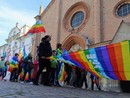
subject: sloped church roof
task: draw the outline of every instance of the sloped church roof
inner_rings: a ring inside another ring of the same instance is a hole
[[[127,40],[130,40],[130,24],[125,22],[126,21],[122,21],[119,27],[112,40],[111,43],[115,43]]]

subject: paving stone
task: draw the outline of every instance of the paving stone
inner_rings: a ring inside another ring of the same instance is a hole
[[[27,83],[24,83],[22,84],[18,82],[1,81],[0,82],[0,98],[129,98],[130,94],[128,93],[114,92],[98,91],[93,91],[85,89],[76,88],[68,87],[50,87],[41,85],[37,86]]]

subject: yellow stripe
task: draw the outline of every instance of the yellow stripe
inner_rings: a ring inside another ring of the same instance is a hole
[[[125,42],[121,42],[122,49],[122,53],[124,66],[124,72],[127,80],[130,80],[130,55],[129,46],[129,42],[127,41],[123,41]]]
[[[96,73],[96,75],[101,78],[103,77],[97,72],[96,71],[93,66],[91,62],[90,62],[86,59],[86,55],[85,55],[84,51],[80,51],[80,53],[79,51],[80,57],[83,61],[84,62],[88,64],[91,70],[95,73]]]

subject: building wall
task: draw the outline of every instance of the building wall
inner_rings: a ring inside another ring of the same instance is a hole
[[[43,23],[44,26],[47,32],[45,33],[51,35],[52,37],[52,41],[50,41],[55,43],[52,43],[52,47],[56,47],[56,45],[55,45],[57,41],[57,37],[58,27],[58,12],[59,8],[58,3],[59,0],[52,0],[52,5],[51,3],[49,7],[48,5],[48,9],[45,9],[47,10],[43,13],[41,15]],[[40,34],[40,40],[44,35],[43,33],[41,36]]]
[[[73,1],[65,0],[52,0],[52,3],[50,3],[50,6],[45,10],[41,16],[42,18],[42,20],[47,32],[47,34],[52,35],[52,43],[53,41],[52,45],[53,49],[57,48],[55,47],[57,43],[62,43],[66,37],[67,38],[72,32],[73,31],[67,31],[64,27],[64,18],[66,17],[64,17],[67,12],[71,6],[77,2],[81,1],[79,0],[71,0]],[[93,35],[92,37],[94,31],[93,30],[93,26],[89,25],[93,23],[93,17],[89,17],[89,20],[87,20],[88,22],[87,21],[88,26],[85,26],[82,30],[81,32],[81,29],[79,33],[77,33],[81,36],[85,36],[87,35],[88,37],[88,34],[91,40],[95,39],[93,37]],[[91,4],[93,3],[89,1],[91,1],[92,0],[88,0],[89,2],[86,2],[86,0],[81,0],[84,1],[84,2],[87,6],[88,4],[88,9],[90,9],[89,7],[94,5]],[[41,38],[43,35],[43,33],[41,37],[39,35],[40,40]],[[88,14],[90,14],[89,12]]]
[[[115,34],[113,39],[111,43],[116,43],[127,40],[130,40],[130,25],[126,23],[123,21],[122,22],[119,29],[117,30],[116,34]]]
[[[23,36],[26,32],[27,34],[27,32],[30,27],[26,25],[27,26],[23,26],[20,30],[17,26],[18,26],[17,24],[16,27],[15,27],[11,30],[7,39],[6,40],[7,42],[8,43],[2,46],[0,46],[0,56],[5,56],[5,60],[7,60],[11,61],[11,60],[15,53],[20,53],[20,52],[25,45],[25,51],[27,55],[29,53],[32,52],[32,37],[34,36],[30,35],[25,36],[27,37]],[[5,55],[6,53],[6,57]]]
[[[96,43],[104,41],[111,40],[117,31],[119,27],[122,20],[127,21],[125,22],[130,22],[129,17],[130,19],[130,15],[129,15],[126,17],[120,18],[115,15],[115,10],[118,4],[125,0],[114,0],[114,3],[113,0],[70,0],[52,0],[52,1],[49,5],[44,11],[41,15],[43,23],[45,27],[47,32],[46,34],[48,34],[52,36],[52,45],[53,49],[55,49],[56,43],[63,43],[68,36],[69,36],[74,32],[79,36],[84,37],[88,36],[92,43]],[[72,18],[67,18],[69,20],[66,20],[66,19],[67,14],[71,14],[68,16],[72,17],[73,14],[81,8],[82,11],[82,6],[78,6],[79,5],[83,5],[87,8],[86,14],[87,14],[86,18],[86,22],[85,22],[83,27],[79,30],[72,31],[72,28],[67,28],[70,30],[65,29],[66,23],[66,21],[70,20]],[[45,35],[41,34],[39,39]],[[78,5],[76,5],[75,6],[76,2]],[[39,42],[40,44],[40,39]],[[130,0],[126,0],[128,1]],[[77,10],[76,8],[77,7]]]
[[[6,49],[7,45],[7,44],[0,46],[0,57],[4,55],[4,51],[8,49]]]
[[[128,16],[124,17],[121,18],[116,16],[115,13],[116,11],[115,10],[118,4],[119,5],[121,2],[126,1],[130,1],[130,0],[113,0],[115,1],[111,0],[102,0],[102,6],[103,4],[102,8],[104,8],[100,10],[102,10],[103,26],[102,24],[103,28],[102,27],[103,31],[103,40],[111,40],[116,32],[117,32],[118,28],[120,25],[120,24],[122,21],[123,19],[126,23],[130,23],[130,13]]]
[[[63,22],[63,17],[64,19],[66,12],[67,14],[67,10],[68,12],[70,8],[74,6],[76,7],[75,4],[76,3],[80,2],[84,4],[85,4],[88,9],[88,12],[86,12],[88,15],[87,19],[88,18],[86,23],[84,27],[85,28],[81,28],[83,29],[77,32],[75,30],[74,34],[76,32],[78,35],[83,36],[87,36],[92,40],[94,40],[94,35],[93,37],[94,32],[93,25],[94,27],[93,20],[93,5],[92,0],[70,0],[72,1],[67,0],[63,0],[63,6],[62,13],[62,17],[61,21]],[[65,38],[66,37],[73,32],[66,31],[63,26],[64,25],[62,22],[61,34],[62,32],[61,36],[62,34],[61,38],[61,40],[62,38],[61,43]],[[71,12],[72,14],[70,17],[72,17],[73,14],[76,10],[79,10],[77,9]]]

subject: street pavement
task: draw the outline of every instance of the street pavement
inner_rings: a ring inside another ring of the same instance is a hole
[[[130,98],[130,94],[128,93],[114,92],[98,91],[97,90],[93,91],[86,89],[75,88],[69,87],[50,87],[41,85],[37,86],[32,84],[26,83],[13,82],[5,81],[0,81],[0,98]]]

